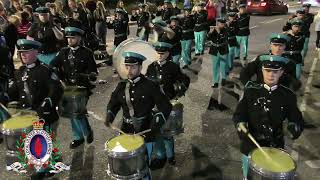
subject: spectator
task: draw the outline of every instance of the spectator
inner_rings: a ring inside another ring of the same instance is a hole
[[[8,10],[8,15],[13,15],[19,13],[21,13],[23,10],[19,0],[11,0],[11,4],[9,9]]]
[[[223,4],[222,0],[215,0],[214,3],[214,4],[216,11],[216,18],[221,18],[222,16],[222,9],[224,6],[224,2]]]
[[[124,2],[121,0],[119,0],[117,4],[117,8],[118,8],[124,11],[124,21],[126,21],[127,23],[127,35],[131,34],[130,33],[129,27],[128,23],[129,21],[129,17],[128,13],[125,9],[124,6]]]
[[[206,9],[208,14],[207,18],[209,26],[215,26],[216,22],[215,24],[216,14],[217,16],[216,11],[216,9],[214,4],[214,0],[209,0],[206,5],[205,8]]]
[[[317,34],[316,43],[316,47],[319,51],[320,45],[320,10],[316,13],[318,14],[314,17],[315,25],[315,30]]]
[[[6,12],[6,10],[2,2],[0,0],[0,32],[4,32],[4,31],[8,24],[6,13],[5,10]]]
[[[228,14],[229,12],[233,12],[238,13],[239,12],[237,6],[236,2],[235,1],[231,1],[229,8],[228,6],[227,9]]]
[[[24,12],[21,13],[21,23],[18,28],[17,30],[18,32],[18,39],[25,39],[27,36],[28,29],[31,27],[32,23],[30,22],[30,18],[28,13],[24,11]]]
[[[8,19],[9,23],[7,27],[4,32],[5,37],[7,45],[9,49],[11,54],[14,54],[15,50],[15,46],[18,39],[18,27],[20,26],[21,22],[20,17],[16,15],[11,15]]]
[[[107,13],[103,3],[100,1],[98,1],[96,10],[94,10],[95,29],[96,34],[103,44],[106,44],[106,38],[107,30],[106,21]]]

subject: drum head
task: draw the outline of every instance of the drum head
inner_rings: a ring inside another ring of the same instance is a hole
[[[268,147],[263,147],[263,149],[271,158],[272,159],[267,158],[260,149],[256,149],[251,152],[250,156],[251,160],[250,165],[252,165],[256,167],[254,168],[262,169],[270,172],[283,173],[289,172],[295,169],[296,168],[294,160],[293,160],[289,154],[279,149]]]
[[[82,86],[66,86],[64,90],[64,95],[68,96],[69,95],[82,95],[86,93],[87,92],[87,88]]]
[[[120,152],[126,152],[133,151],[139,148],[144,144],[144,140],[141,136],[137,135],[121,135],[111,139],[107,142],[105,146],[106,146],[105,149],[116,152],[119,150],[123,150]]]
[[[138,53],[146,57],[147,58],[143,63],[142,74],[145,74],[149,65],[153,62],[156,61],[157,53],[154,48],[150,43],[138,39],[134,39],[132,38],[126,40],[119,44],[117,48],[115,50],[113,57],[113,63],[118,73],[122,79],[127,79],[126,71],[124,63],[124,58],[122,57],[122,53],[129,51]]]
[[[27,115],[37,116],[37,112],[35,111],[23,109],[15,108],[8,108],[8,111],[12,117],[22,116]]]
[[[23,129],[27,128],[33,125],[33,122],[39,121],[39,118],[37,116],[31,115],[21,115],[23,116],[19,116],[11,118],[4,122],[2,126],[2,129],[10,130]]]

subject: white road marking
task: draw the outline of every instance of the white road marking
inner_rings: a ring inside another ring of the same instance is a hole
[[[315,169],[319,169],[320,167],[320,160],[312,160],[314,161],[308,160],[310,161],[305,161],[305,162],[310,168]]]
[[[248,29],[253,29],[258,27],[260,26],[256,25],[251,27]]]
[[[263,23],[263,24],[267,24],[271,23],[282,20],[284,18],[279,18],[271,20],[270,20]]]
[[[96,114],[92,111],[88,111],[88,114],[94,116],[92,117],[100,121],[103,121],[103,118]]]
[[[310,69],[309,77],[308,77],[304,92],[305,96],[308,93],[310,93],[310,88],[313,78],[314,74],[314,70],[315,70],[318,59],[319,58],[314,58],[312,65]],[[306,111],[306,96],[303,97],[305,98],[303,98],[300,106],[300,110],[302,113]]]

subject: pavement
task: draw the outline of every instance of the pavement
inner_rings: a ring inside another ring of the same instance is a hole
[[[239,147],[239,140],[231,118],[238,100],[231,94],[232,88],[224,88],[222,92],[222,103],[228,108],[222,112],[216,108],[212,110],[208,110],[209,102],[217,99],[217,90],[211,88],[211,59],[207,53],[201,58],[195,59],[190,68],[183,71],[191,78],[190,87],[185,97],[179,99],[184,105],[184,122],[185,132],[175,138],[175,146],[177,163],[174,167],[167,165],[162,169],[151,172],[154,180],[238,180],[242,177]],[[114,130],[106,128],[103,124],[106,106],[118,81],[110,66],[101,66],[98,79],[106,83],[97,83],[88,105],[90,123],[94,131],[95,138],[93,143],[84,145],[75,150],[68,149],[72,139],[71,126],[69,119],[60,118],[57,138],[60,142],[64,163],[71,165],[71,170],[57,175],[49,179],[73,179],[77,180],[104,179],[110,179],[106,173],[107,165],[107,155],[104,149],[104,143],[117,134]],[[320,142],[318,138],[320,134],[319,128],[320,124],[320,90],[312,85],[320,84],[320,66],[318,53],[315,49],[315,33],[312,26],[308,53],[303,69],[302,78],[303,86],[298,94],[299,107],[303,112],[307,126],[299,139],[293,142],[286,138],[286,149],[297,162],[297,180],[320,180]],[[251,16],[251,35],[249,41],[249,61],[257,55],[268,51],[268,36],[273,32],[280,32],[287,19],[288,15],[274,15],[269,17],[261,16]],[[29,177],[6,171],[4,164],[0,169],[0,179],[11,180],[28,179]],[[111,54],[113,30],[108,30],[108,50]],[[4,161],[5,147],[0,144],[0,161]],[[237,75],[240,70],[240,63],[236,61],[236,67],[231,74]],[[130,26],[131,36],[135,35],[136,26]],[[114,125],[118,125],[122,113],[119,112]],[[292,7],[290,11],[296,11]]]

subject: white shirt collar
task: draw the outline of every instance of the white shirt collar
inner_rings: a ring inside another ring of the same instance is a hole
[[[263,87],[269,91],[273,91],[277,89],[278,85],[275,85],[271,87],[266,84],[264,84]]]
[[[30,69],[36,66],[36,63],[32,63],[30,64],[26,64],[26,66],[29,70]]]
[[[141,77],[139,76],[134,79],[133,80],[129,79],[129,82],[134,84],[141,80]]]
[[[162,61],[157,61],[157,63],[161,66],[162,66],[168,61],[166,60]]]
[[[75,46],[77,47],[70,47],[71,50],[75,50],[79,49],[79,46]]]

